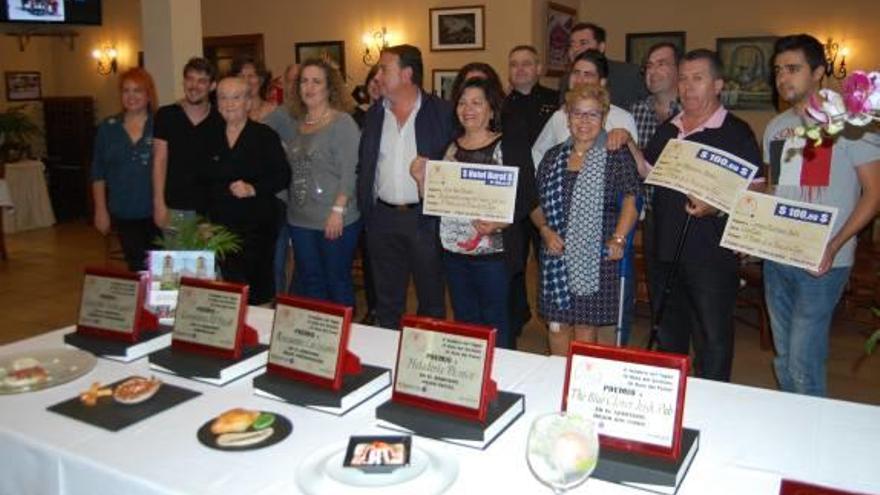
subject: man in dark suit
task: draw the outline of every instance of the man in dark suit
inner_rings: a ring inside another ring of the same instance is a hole
[[[608,59],[608,74],[606,86],[611,96],[611,103],[621,108],[627,109],[631,108],[632,104],[648,95],[643,78],[637,65],[625,62]],[[573,61],[579,54],[589,49],[594,49],[604,54],[606,49],[606,31],[602,27],[592,23],[578,23],[572,27],[569,41],[569,60]],[[560,82],[560,91],[563,98],[567,88],[568,79],[567,74]]]
[[[377,296],[376,307],[376,323],[384,328],[398,328],[405,306],[410,274],[414,279],[418,301],[418,314],[439,318],[445,318],[445,296],[441,250],[437,233],[438,218],[423,215],[417,185],[410,173],[411,161],[418,156],[436,160],[441,159],[453,137],[453,110],[450,103],[422,91],[423,65],[419,49],[410,45],[399,45],[384,49],[381,54],[376,77],[384,97],[368,110],[360,143],[357,184],[358,204],[366,229],[367,243]]]

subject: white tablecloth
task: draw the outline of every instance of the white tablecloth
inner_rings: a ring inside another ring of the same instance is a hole
[[[45,165],[41,162],[29,160],[5,164],[6,172],[5,180],[13,209],[1,209],[4,216],[3,228],[6,233],[10,233],[39,228],[49,227],[56,222],[50,201],[44,174]]]
[[[299,463],[327,445],[343,444],[351,434],[388,433],[374,426],[374,410],[390,393],[381,394],[341,418],[257,397],[252,392],[250,375],[222,388],[162,374],[163,381],[202,391],[203,395],[114,434],[47,411],[46,407],[79,394],[93,381],[110,382],[129,375],[149,373],[146,359],[127,365],[101,359],[93,372],[71,383],[43,391],[0,398],[0,494],[84,494],[109,493],[132,494],[283,494],[299,493],[294,477]],[[877,469],[876,444],[880,436],[880,408],[690,379],[684,425],[701,429],[701,449],[679,494],[776,494],[782,476],[868,492],[880,492],[880,476]],[[532,417],[559,408],[565,360],[502,350],[496,356],[494,375],[501,389],[525,392],[527,413],[484,452],[417,437],[414,443],[459,460],[459,477],[448,493],[550,493],[530,473],[525,457],[525,444]],[[246,453],[225,453],[204,448],[196,439],[195,432],[206,420],[236,405],[280,412],[292,420],[295,429],[289,438],[273,447]],[[365,363],[392,366],[398,333],[355,324],[350,345]],[[0,353],[59,346],[68,328],[2,347]],[[631,489],[593,480],[572,493],[634,493]],[[266,341],[272,316],[268,310],[252,308],[248,319]]]

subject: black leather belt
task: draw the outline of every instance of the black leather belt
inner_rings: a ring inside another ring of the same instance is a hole
[[[414,210],[420,207],[421,203],[417,203],[401,204],[401,205],[389,203],[377,197],[377,202],[382,205],[389,208],[402,211]]]

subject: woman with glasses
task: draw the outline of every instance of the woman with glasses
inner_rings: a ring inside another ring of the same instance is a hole
[[[549,340],[551,352],[558,355],[566,354],[572,337],[577,341],[614,343],[613,331],[603,332],[600,339],[600,327],[613,325],[617,319],[619,288],[619,261],[624,254],[625,238],[637,220],[636,197],[639,185],[634,160],[626,148],[610,152],[606,147],[608,136],[605,128],[610,106],[608,92],[600,84],[581,84],[568,91],[564,107],[571,138],[551,148],[544,156],[538,169],[537,184],[540,207],[532,216],[542,238],[539,311],[550,327]]]

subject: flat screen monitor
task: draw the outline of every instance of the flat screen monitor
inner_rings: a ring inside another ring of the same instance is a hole
[[[0,22],[22,24],[64,24],[87,25],[100,25],[102,21],[101,0],[0,0]]]

